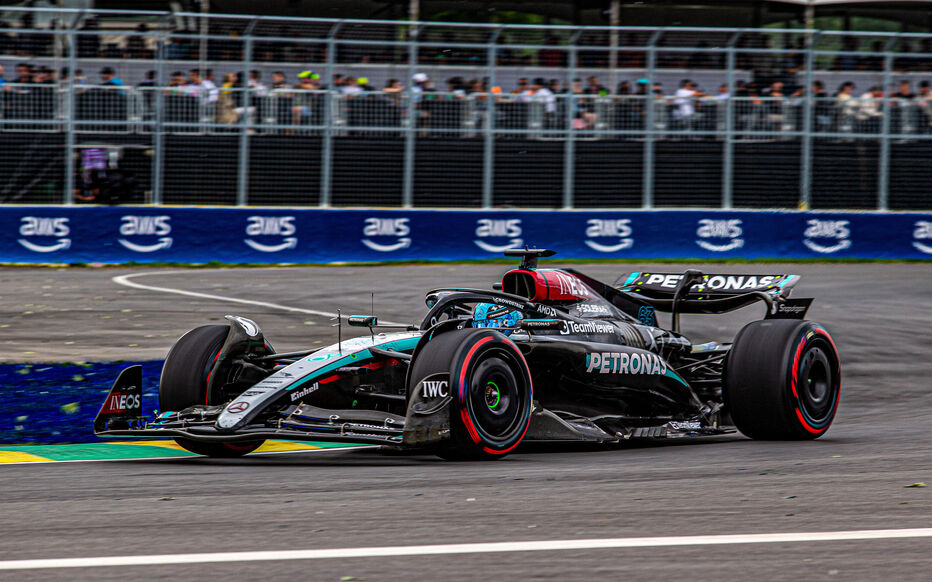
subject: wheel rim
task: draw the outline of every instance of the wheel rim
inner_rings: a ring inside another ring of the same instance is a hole
[[[801,357],[797,373],[797,394],[801,411],[810,423],[816,426],[824,424],[831,418],[835,402],[837,398],[837,378],[833,364],[826,349],[819,342],[807,348]]]
[[[483,438],[491,444],[500,445],[507,445],[521,434],[526,404],[526,393],[524,377],[518,371],[518,364],[512,354],[500,348],[492,348],[483,353],[471,370],[468,382],[466,403],[477,430]]]

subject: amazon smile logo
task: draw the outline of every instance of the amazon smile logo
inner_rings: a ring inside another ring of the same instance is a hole
[[[119,232],[122,237],[143,236],[154,236],[158,237],[156,241],[148,244],[131,241],[121,237],[117,240],[121,245],[129,250],[140,253],[150,253],[170,248],[173,241],[172,237],[168,236],[171,232],[170,216],[164,215],[149,216],[125,215],[121,217],[121,224]]]
[[[612,253],[631,248],[634,243],[631,219],[589,219],[587,223],[584,243],[594,250],[604,253]]]
[[[499,254],[505,251],[519,248],[523,245],[521,219],[508,219],[504,220],[494,219],[478,219],[475,233],[477,238],[473,241],[478,247],[488,252]],[[505,239],[505,244],[495,244],[481,239],[491,238],[500,240]]]
[[[698,223],[696,244],[706,250],[713,252],[726,252],[744,247],[742,219],[700,219]]]
[[[47,217],[25,216],[21,218],[19,233],[23,238],[16,239],[19,244],[30,251],[40,253],[50,253],[70,248],[71,242],[70,236],[69,217]],[[42,237],[36,241],[33,237]]]
[[[267,253],[274,253],[297,248],[298,238],[294,236],[297,232],[297,228],[294,223],[296,219],[295,216],[256,216],[247,217],[246,235],[250,237],[282,237],[279,242],[273,243],[269,242],[265,243],[249,238],[243,239],[244,243],[257,251]]]
[[[408,218],[383,218],[369,217],[364,220],[363,234],[365,238],[361,239],[362,244],[377,252],[392,252],[409,248],[413,242],[410,237],[411,231]]]
[[[932,254],[932,244],[927,243],[932,237],[932,221],[917,221],[914,226],[913,239],[912,244],[916,249],[925,254]]]

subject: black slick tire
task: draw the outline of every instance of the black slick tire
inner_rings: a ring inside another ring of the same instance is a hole
[[[169,351],[162,369],[159,387],[159,409],[165,411],[179,411],[196,404],[221,404],[221,402],[208,402],[207,387],[210,372],[219,354],[229,330],[228,325],[208,325],[193,329],[180,338]],[[264,441],[225,442],[221,443],[198,441],[177,437],[175,441],[183,448],[193,453],[214,457],[236,457],[244,455],[258,448]]]
[[[726,407],[738,429],[748,437],[763,440],[808,440],[818,438],[828,430],[835,416],[841,395],[841,373],[840,360],[834,341],[824,328],[813,321],[773,319],[753,322],[744,327],[736,337],[725,364],[723,392]]]
[[[450,405],[451,438],[434,450],[438,455],[447,460],[492,460],[503,458],[519,445],[529,427],[533,398],[533,390],[529,370],[520,349],[500,332],[487,329],[466,329],[443,333],[426,344],[412,363],[410,378],[415,382],[432,374],[446,372],[450,374],[449,384],[452,398]]]

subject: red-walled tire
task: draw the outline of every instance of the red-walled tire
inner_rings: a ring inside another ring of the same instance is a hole
[[[437,455],[449,460],[494,460],[506,456],[520,444],[529,426],[533,399],[532,381],[525,359],[517,346],[500,332],[487,329],[466,329],[443,333],[426,344],[415,359],[410,375],[413,381],[441,371],[449,371],[451,396],[450,410],[451,438],[436,449]]]
[[[207,392],[208,376],[228,334],[229,325],[208,325],[193,329],[180,338],[169,351],[162,369],[159,387],[159,408],[164,411],[179,411],[196,404],[223,404],[219,402],[208,402]],[[221,443],[197,441],[176,437],[175,442],[188,451],[211,457],[238,457],[253,451],[263,444],[263,440],[232,443]]]
[[[841,395],[841,370],[839,356],[834,341],[824,328],[812,321],[774,319],[754,322],[744,327],[737,336],[725,364],[723,391],[726,406],[737,428],[748,437],[764,440],[805,440],[819,438],[828,430],[836,414]]]

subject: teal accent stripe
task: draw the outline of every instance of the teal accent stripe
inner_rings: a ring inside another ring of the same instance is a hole
[[[687,382],[672,370],[668,368],[666,372],[665,371],[665,376],[670,377],[678,381],[685,386],[689,387],[688,386]]]
[[[632,273],[631,273],[626,281],[623,286],[626,286],[631,284],[639,278],[641,274],[640,272],[634,272]]]
[[[311,373],[304,378],[286,388],[286,391],[290,391],[300,387],[321,375],[331,372],[350,363],[355,360],[364,360],[371,357],[371,352],[367,349],[347,355]],[[414,337],[412,338],[406,338],[385,343],[377,346],[381,348],[388,347],[396,347],[396,351],[403,351],[409,348],[413,349],[417,344],[421,337]]]

